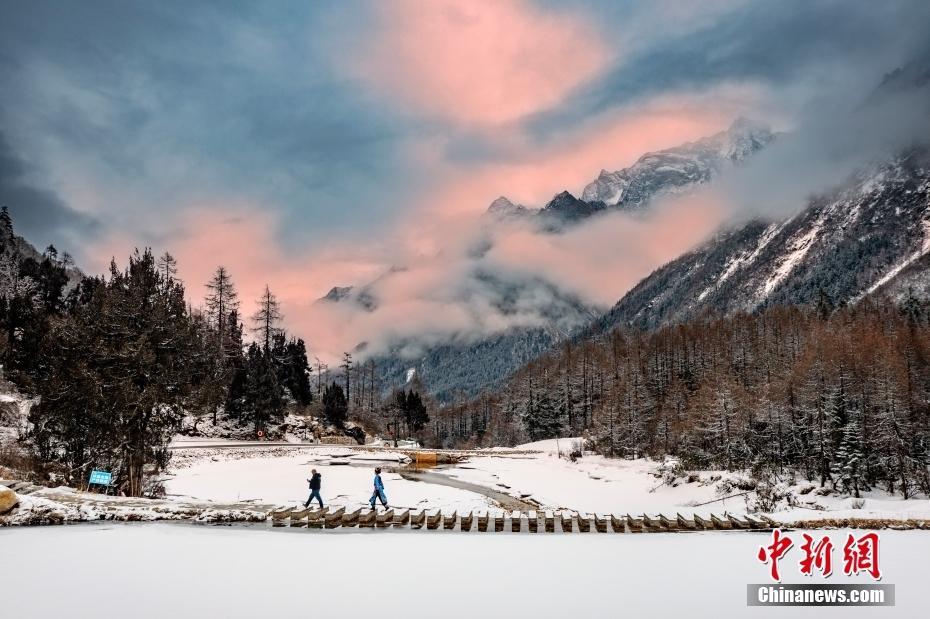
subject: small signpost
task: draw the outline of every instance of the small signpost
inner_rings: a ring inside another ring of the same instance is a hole
[[[106,494],[112,486],[112,475],[110,472],[98,470],[92,470],[88,483],[88,490],[90,490],[92,486],[103,486]]]

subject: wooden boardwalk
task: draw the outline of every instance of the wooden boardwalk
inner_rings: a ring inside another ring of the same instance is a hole
[[[663,533],[717,530],[768,531],[781,525],[765,516],[734,515],[726,512],[721,515],[711,514],[708,519],[695,514],[689,518],[679,513],[669,515],[663,514],[618,515],[614,514],[554,513],[550,511],[509,512],[492,510],[487,512],[444,513],[440,510],[396,510],[376,511],[360,508],[350,511],[342,507],[322,509],[284,509],[272,511],[269,519],[274,527],[291,527],[313,529],[333,529],[339,527],[381,529],[398,529],[402,528],[467,532],[556,533]]]

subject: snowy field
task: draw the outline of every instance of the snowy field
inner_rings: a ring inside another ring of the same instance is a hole
[[[589,454],[573,463],[558,454],[558,448],[568,451],[571,439],[561,439],[558,443],[553,440],[523,445],[517,449],[539,449],[536,455],[512,458],[476,457],[443,473],[466,481],[500,489],[518,496],[530,496],[541,504],[554,509],[561,508],[590,513],[696,513],[700,515],[724,512],[747,513],[747,495],[721,500],[715,478],[733,478],[734,474],[723,471],[703,471],[696,474],[698,480],[690,483],[680,477],[670,484],[655,475],[659,465],[655,461],[614,459]],[[771,514],[784,522],[832,517],[930,519],[930,500],[919,498],[908,500],[879,491],[863,492],[864,504],[854,509],[854,501],[851,497],[819,496],[814,491],[798,496],[805,506],[782,509]],[[802,481],[797,487],[812,485]]]
[[[527,444],[516,448],[527,453],[517,455],[489,449],[455,466],[435,469],[432,473],[536,503],[546,509],[588,513],[673,514],[748,513],[747,495],[726,499],[720,497],[741,492],[737,489],[721,494],[720,480],[737,476],[723,471],[701,471],[690,482],[680,477],[671,481],[656,475],[659,464],[654,461],[611,459],[589,454],[573,463],[557,454],[570,449],[571,438]],[[170,495],[228,503],[249,501],[293,505],[306,500],[306,481],[312,466],[323,474],[323,499],[332,505],[360,506],[370,497],[372,468],[380,463],[390,502],[398,507],[468,511],[482,511],[498,505],[491,499],[471,490],[403,479],[388,468],[400,466],[405,455],[389,451],[368,452],[335,447],[314,448],[273,448],[269,450],[209,450],[205,456],[179,453],[165,487]],[[794,489],[799,506],[772,511],[773,518],[786,522],[834,517],[917,519],[930,519],[930,500],[920,498],[907,500],[878,491],[863,494],[864,502],[858,509],[851,497],[819,496],[811,485],[801,480]],[[352,466],[331,464],[335,461],[352,462]],[[805,484],[809,492],[800,493]]]
[[[283,614],[304,617],[408,617],[423,615],[442,618],[509,617],[713,617],[846,617],[855,616],[924,617],[929,597],[923,565],[930,554],[930,535],[918,531],[881,532],[883,583],[896,584],[897,607],[862,610],[838,608],[747,608],[746,584],[767,582],[767,568],[754,558],[758,547],[769,540],[768,534],[710,532],[681,535],[616,535],[474,534],[398,531],[298,531],[160,524],[120,524],[0,530],[0,545],[7,560],[0,562],[3,617],[253,617]],[[805,580],[787,560],[781,562],[784,582],[825,582],[818,578]],[[837,574],[827,581],[835,584],[872,581]]]
[[[284,505],[303,503],[309,494],[306,479],[310,477],[310,468],[316,468],[322,475],[322,496],[325,503],[337,506],[360,507],[371,497],[375,465],[383,467],[382,477],[390,504],[411,509],[486,510],[492,505],[484,496],[466,490],[406,480],[386,469],[390,466],[397,466],[404,455],[390,452],[351,452],[337,448],[280,450],[274,455],[254,457],[236,457],[247,454],[220,453],[174,470],[165,485],[167,494],[221,502],[237,503],[251,501]],[[334,461],[351,461],[351,464],[333,464]]]

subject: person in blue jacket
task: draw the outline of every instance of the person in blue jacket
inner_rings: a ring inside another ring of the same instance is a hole
[[[380,500],[381,503],[386,510],[388,507],[388,503],[385,492],[383,483],[380,475],[381,471],[380,467],[375,469],[374,484],[374,490],[369,502],[372,510],[374,510],[376,499]]]

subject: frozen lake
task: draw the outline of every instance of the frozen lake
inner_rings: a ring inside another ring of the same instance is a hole
[[[467,534],[418,531],[300,531],[162,524],[86,525],[0,530],[0,595],[4,617],[251,617],[276,615],[340,617],[671,617],[737,617],[756,616],[849,617],[851,610],[840,608],[746,608],[746,583],[767,583],[767,568],[754,558],[758,546],[769,541],[769,534],[713,533],[646,535]],[[924,565],[930,553],[930,534],[919,531],[881,533],[883,582],[897,585],[897,608],[852,611],[856,616],[873,613],[898,617],[924,617],[928,599]],[[797,574],[796,555],[782,562],[784,582],[812,582]],[[839,572],[828,581],[835,584],[857,582]],[[846,532],[834,531],[837,540]]]

